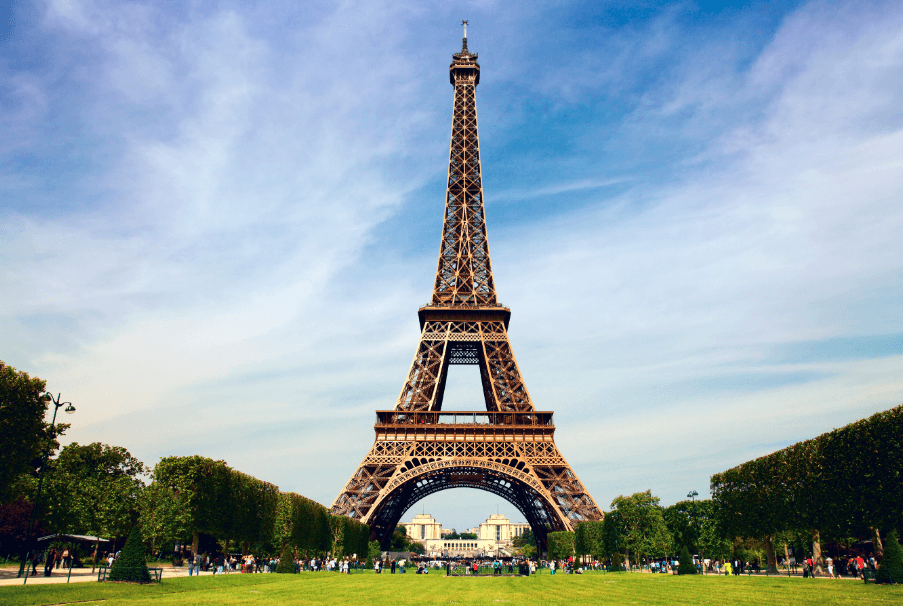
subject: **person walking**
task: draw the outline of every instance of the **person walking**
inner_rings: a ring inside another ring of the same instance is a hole
[[[51,548],[48,553],[44,568],[44,577],[50,577],[56,563],[57,553],[55,549]]]
[[[31,569],[32,567],[31,575],[32,577],[36,576],[37,572],[37,567],[40,562],[40,552],[37,550],[33,550],[31,558]]]

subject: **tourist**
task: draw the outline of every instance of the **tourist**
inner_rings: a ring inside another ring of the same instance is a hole
[[[555,574],[556,569],[556,565],[555,560],[552,560],[549,562],[550,574],[554,576]]]
[[[37,567],[40,562],[40,552],[37,550],[33,550],[31,558],[31,565],[32,569],[31,576],[35,576],[37,573]],[[26,575],[27,577],[27,572]]]
[[[51,548],[48,553],[44,568],[44,577],[50,577],[57,559],[57,553],[55,549]]]
[[[833,559],[829,556],[828,556],[825,561],[826,561],[826,565],[829,577],[832,578],[836,578],[834,572],[834,568]]]
[[[392,559],[391,562],[391,574],[395,574],[396,568],[396,563],[395,559]]]

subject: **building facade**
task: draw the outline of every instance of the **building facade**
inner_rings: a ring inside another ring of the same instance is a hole
[[[422,543],[428,540],[438,540],[445,534],[449,534],[451,531],[446,529],[443,534],[441,526],[433,517],[428,514],[416,514],[410,523],[398,524],[405,528],[408,538]]]
[[[506,516],[499,514],[492,514],[484,523],[463,532],[476,535],[477,539],[450,539],[445,536],[453,532],[448,529],[442,529],[440,524],[428,514],[417,514],[410,523],[401,524],[405,529],[409,538],[424,545],[427,555],[437,557],[460,556],[464,557],[485,556],[493,557],[512,555],[512,541],[530,528],[528,523],[512,523]]]

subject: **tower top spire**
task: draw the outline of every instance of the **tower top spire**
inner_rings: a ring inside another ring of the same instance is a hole
[[[461,53],[463,55],[468,55],[469,53],[467,42],[467,30],[468,20],[462,20],[463,32],[462,48]]]

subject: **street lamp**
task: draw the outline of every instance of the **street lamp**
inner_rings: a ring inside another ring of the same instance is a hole
[[[47,460],[50,454],[51,442],[55,436],[55,420],[60,407],[65,406],[64,412],[68,414],[73,414],[76,409],[70,402],[60,402],[61,393],[54,399],[51,393],[46,392],[40,396],[45,402],[49,400],[53,403],[55,407],[51,425],[51,430],[39,472],[39,478],[37,490],[30,517],[29,528],[26,540],[31,543],[31,537],[34,527],[35,515],[38,508],[41,495],[44,470],[47,465]],[[32,553],[30,548],[20,564],[19,576],[21,577],[27,565],[28,558]],[[26,572],[23,584],[26,584],[28,576]]]
[[[692,490],[688,493],[687,497],[692,499],[692,510],[694,533],[694,550],[698,550],[698,523],[696,518],[695,501],[695,497],[698,496],[698,491]],[[704,571],[704,565],[703,568]]]

